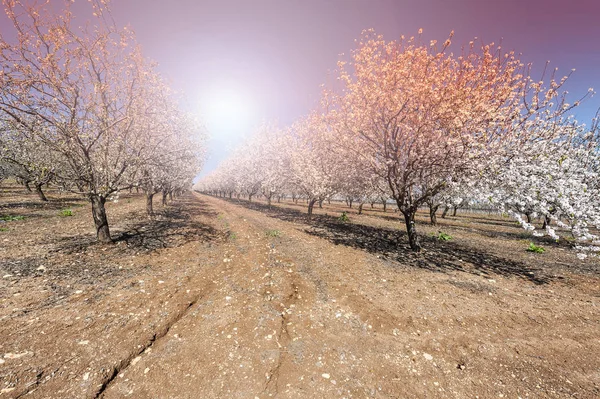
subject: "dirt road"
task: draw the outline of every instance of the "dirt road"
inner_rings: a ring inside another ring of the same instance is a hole
[[[105,398],[133,397],[284,398],[520,397],[568,396],[591,397],[598,394],[600,360],[592,353],[600,353],[598,307],[580,297],[581,293],[561,287],[559,296],[547,287],[539,287],[518,279],[491,279],[408,270],[349,247],[332,246],[329,242],[306,234],[303,226],[280,221],[216,199],[204,197],[220,213],[220,221],[236,237],[227,248],[199,302],[146,353],[111,382],[105,392]]]
[[[88,349],[74,372],[39,377],[35,389],[7,391],[1,397],[19,394],[25,397],[180,398],[519,398],[600,397],[600,338],[599,279],[574,275],[565,280],[542,285],[517,277],[490,276],[448,271],[444,273],[418,269],[306,233],[307,225],[279,220],[223,200],[194,194],[207,216],[202,220],[227,237],[221,240],[190,244],[151,256],[161,256],[170,269],[148,271],[148,277],[127,280],[94,306],[102,319],[80,329],[89,345],[72,344],[68,350]],[[123,309],[111,307],[118,300]]]

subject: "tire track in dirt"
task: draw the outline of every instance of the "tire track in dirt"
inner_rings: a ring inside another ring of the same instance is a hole
[[[264,224],[247,223],[225,209],[218,218],[233,239],[225,245],[213,249],[224,258],[222,264],[216,266],[212,273],[214,289],[202,299],[193,312],[188,311],[171,325],[182,335],[189,337],[190,349],[181,349],[181,358],[172,363],[195,363],[198,358],[189,352],[196,352],[196,343],[202,342],[200,351],[205,350],[216,343],[208,337],[208,331],[217,331],[224,327],[239,326],[253,318],[259,322],[249,333],[259,329],[270,332],[268,340],[258,345],[254,354],[268,356],[262,361],[254,361],[252,365],[256,368],[255,377],[263,374],[264,380],[256,378],[263,388],[252,390],[256,394],[276,394],[278,390],[279,371],[284,363],[287,355],[287,345],[293,338],[287,328],[290,322],[289,309],[293,307],[298,294],[298,285],[289,279],[284,263],[279,257],[275,248],[277,239],[268,237],[265,233],[269,230],[269,226]],[[164,340],[158,341],[153,345],[153,359],[143,360],[139,362],[138,370],[131,370],[131,378],[117,379],[113,378],[114,383],[106,388],[104,397],[117,397],[131,393],[137,397],[156,397],[156,391],[147,387],[143,380],[137,380],[140,369],[153,370],[161,366],[152,361],[154,359],[170,368],[176,366],[169,364],[169,354],[160,352],[170,349],[170,329],[164,333]],[[244,299],[247,295],[251,300],[243,299],[247,309],[252,306],[252,311],[240,318],[238,308],[229,314],[227,309],[219,311],[215,308],[222,300],[220,296],[227,292],[226,306],[236,299],[231,291],[239,293]],[[228,395],[219,384],[219,377],[207,372],[212,375],[212,384],[205,384],[203,397],[222,397]],[[207,323],[203,323],[201,333],[194,325],[194,320],[200,313],[204,313]],[[257,338],[255,333],[253,338],[248,334],[244,337],[248,345]],[[176,396],[177,388],[171,387],[167,396]],[[200,392],[192,394],[188,391],[183,397],[196,397]],[[214,362],[218,360],[214,357],[203,360]],[[129,370],[124,368],[121,376],[128,374]],[[216,336],[224,336],[217,332]],[[218,352],[222,353],[221,347]]]

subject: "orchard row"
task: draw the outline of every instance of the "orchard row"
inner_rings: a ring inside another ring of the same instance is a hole
[[[202,143],[197,137],[200,129],[195,121],[178,108],[177,99],[157,72],[154,65],[144,58],[132,32],[127,29],[119,29],[107,22],[111,18],[106,9],[94,2],[94,19],[84,27],[75,28],[74,18],[67,9],[58,14],[53,12],[48,1],[40,6],[29,6],[19,1],[2,1],[13,28],[14,38],[0,37],[0,180],[11,176],[28,187],[33,186],[42,200],[46,199],[41,187],[51,182],[62,189],[83,195],[91,202],[98,241],[111,242],[105,207],[106,200],[117,199],[120,191],[133,188],[142,189],[149,198],[162,190],[163,196],[191,188],[192,180],[201,167],[203,156]]]
[[[339,62],[335,85],[325,88],[320,106],[307,116],[286,128],[265,124],[229,159],[197,185],[200,190],[219,195],[245,194],[250,200],[261,193],[270,202],[274,196],[307,197],[309,218],[315,203],[332,198],[346,198],[359,203],[393,200],[404,217],[411,248],[417,251],[421,248],[415,225],[415,214],[420,207],[429,207],[433,222],[440,206],[466,206],[493,207],[512,216],[536,235],[549,235],[557,240],[563,233],[575,238],[582,258],[598,250],[597,230],[600,226],[600,162],[598,125],[585,126],[571,116],[571,110],[592,93],[591,89],[576,102],[568,104],[563,86],[567,78],[557,79],[553,73],[545,73],[541,80],[532,80],[529,65],[523,65],[512,52],[505,53],[493,44],[478,47],[472,41],[456,54],[449,52],[451,37],[444,44],[423,43],[421,37],[388,41],[368,30],[347,62]],[[531,221],[536,218],[543,220],[543,228],[536,228]]]

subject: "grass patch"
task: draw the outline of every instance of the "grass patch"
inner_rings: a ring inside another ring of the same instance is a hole
[[[60,216],[65,217],[73,216],[73,213],[71,209],[65,209],[60,211]]]
[[[8,216],[0,216],[0,220],[3,221],[13,221],[24,220],[25,218],[25,216],[18,215],[14,216],[6,215]]]
[[[539,246],[535,245],[532,241],[531,243],[530,241],[529,246],[527,249],[528,252],[540,253],[544,253],[545,251],[545,249],[541,246]]]
[[[4,232],[9,231],[9,229],[4,227],[0,227],[0,232]]]

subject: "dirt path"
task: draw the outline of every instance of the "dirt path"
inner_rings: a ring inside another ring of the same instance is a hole
[[[124,364],[102,389],[102,397],[169,398],[298,398],[513,397],[568,397],[591,398],[600,396],[600,322],[598,280],[572,280],[540,286],[519,278],[489,277],[457,272],[439,273],[412,269],[345,246],[333,246],[329,241],[304,233],[305,225],[281,221],[218,199],[200,197],[219,213],[218,221],[229,233],[230,239],[215,252],[214,262],[205,268],[205,275],[192,281],[201,293],[162,336],[157,336],[144,352]]]

